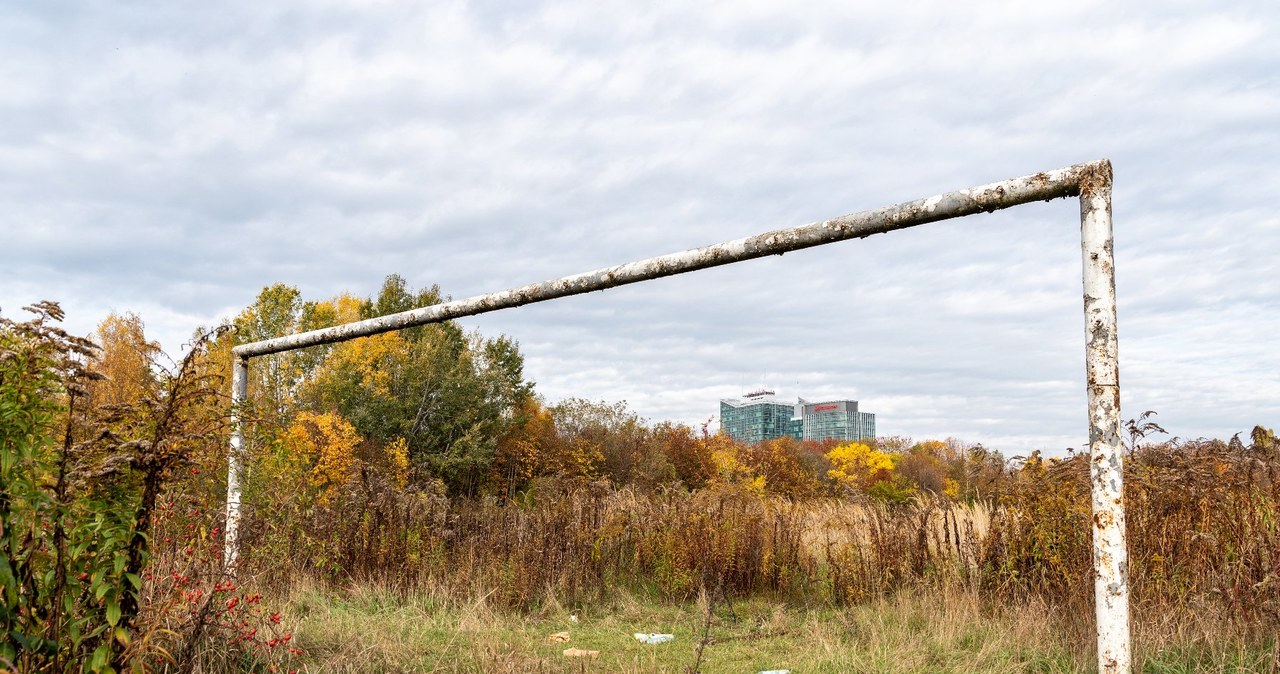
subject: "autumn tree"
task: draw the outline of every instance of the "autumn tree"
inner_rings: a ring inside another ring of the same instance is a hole
[[[328,504],[351,483],[371,472],[379,473],[391,484],[404,488],[408,470],[407,444],[401,437],[383,445],[372,443],[361,437],[352,424],[336,412],[315,413],[303,410],[297,414],[287,428],[282,431],[280,449],[273,458],[275,475],[305,486],[322,506]]]
[[[302,308],[301,294],[297,288],[279,283],[263,288],[252,305],[235,318],[235,343],[241,344],[281,337],[298,331]],[[250,398],[256,403],[260,413],[267,414],[275,423],[284,423],[292,407],[294,396],[303,376],[300,358],[296,352],[284,352],[255,358],[248,384]]]
[[[446,322],[256,358],[250,371],[249,398],[259,420],[270,422],[258,430],[257,445],[268,445],[282,437],[276,429],[287,428],[300,408],[319,414],[334,413],[347,420],[361,437],[379,447],[402,446],[416,468],[442,477],[455,491],[474,493],[486,479],[498,440],[512,422],[520,405],[531,395],[532,385],[523,379],[523,358],[515,342],[507,338],[485,339],[477,333],[467,334],[453,322]],[[322,301],[304,301],[298,289],[282,284],[268,285],[235,321],[237,343],[247,343],[367,319],[439,303],[443,298],[437,286],[412,291],[401,276],[388,275],[376,297],[362,299],[346,294]],[[230,367],[229,345],[225,366]]]
[[[498,494],[509,497],[525,487],[532,479],[545,471],[548,451],[557,441],[554,422],[549,412],[536,397],[530,396],[520,403],[512,421],[497,442],[494,459],[490,465],[489,483]]]
[[[475,493],[489,473],[498,442],[533,388],[523,377],[523,358],[515,341],[505,337],[486,339],[477,333],[467,334],[452,321],[361,338],[334,345],[309,377],[302,395],[311,409],[336,410],[366,439],[385,445],[403,439],[412,463],[440,477],[454,492]],[[439,289],[433,287],[416,293],[409,291],[401,277],[390,275],[376,298],[360,302],[359,313],[362,319],[397,312],[440,301]],[[311,313],[317,317],[337,316],[352,309],[350,300],[338,299],[330,307],[317,303]]]
[[[767,485],[766,477],[759,474],[751,461],[745,455],[745,447],[722,432],[717,434],[705,434],[700,440],[710,457],[715,471],[710,483],[738,486],[756,494],[763,494]]]
[[[705,486],[715,476],[715,466],[711,456],[711,449],[707,443],[700,441],[693,429],[685,425],[662,421],[651,430],[651,441],[662,453],[674,471],[675,478],[692,490]]]
[[[577,398],[569,398],[551,407],[550,410],[563,445],[580,460],[599,454],[602,473],[618,484],[632,482],[638,477],[648,449],[647,430],[642,420],[622,402],[609,403],[604,401],[594,402]]]
[[[914,491],[913,486],[899,479],[893,472],[901,454],[880,451],[862,442],[850,442],[833,448],[827,455],[831,467],[827,474],[828,478],[844,488],[888,500],[901,500],[909,497]]]
[[[915,444],[899,457],[896,467],[896,472],[900,477],[920,491],[948,496],[954,498],[960,495],[960,482],[950,475],[951,467],[963,462],[964,454],[945,442],[930,440]]]
[[[764,478],[767,491],[771,493],[791,497],[805,497],[815,495],[819,488],[817,477],[800,461],[800,442],[789,436],[767,440],[745,448],[744,455],[751,466],[754,473]]]
[[[103,376],[90,381],[86,386],[93,404],[104,406],[116,406],[136,403],[154,391],[159,382],[157,374],[151,367],[161,350],[158,344],[146,338],[144,324],[139,315],[129,312],[122,315],[112,312],[99,324],[93,338],[100,348],[89,364],[89,370]]]
[[[358,321],[365,317],[362,312],[364,301],[348,293],[343,293],[327,300],[303,302],[296,321],[296,331],[303,332],[321,329]],[[333,348],[333,345],[318,345],[291,352],[297,361],[301,375],[304,380],[311,377]]]

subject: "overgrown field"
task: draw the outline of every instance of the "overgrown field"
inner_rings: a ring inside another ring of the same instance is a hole
[[[731,602],[703,596],[699,601],[671,604],[629,593],[615,593],[606,601],[564,606],[548,595],[534,612],[515,613],[492,606],[483,595],[469,601],[449,601],[433,595],[362,584],[337,592],[305,583],[290,589],[288,603],[314,667],[333,672],[634,672],[638,673],[741,672],[788,669],[794,672],[992,674],[1026,672],[1084,673],[1096,670],[1090,645],[1092,634],[1076,619],[1039,600],[994,607],[977,593],[949,590],[903,592],[846,607],[801,605],[758,598]],[[1273,636],[1251,641],[1235,638],[1207,617],[1184,622],[1176,633],[1145,626],[1137,632],[1137,671],[1168,673],[1215,672],[1274,672],[1277,643]],[[636,631],[674,634],[672,643],[644,645],[633,638]],[[566,658],[565,649],[598,651],[598,655]]]
[[[137,317],[110,317],[92,342],[61,332],[57,305],[37,305],[32,321],[0,320],[0,663],[17,671],[744,671],[1087,672],[1092,668],[1092,576],[1087,457],[1014,457],[954,440],[803,443],[787,439],[746,446],[701,429],[643,422],[622,405],[570,400],[549,407],[534,396],[514,341],[482,339],[446,324],[257,362],[248,404],[236,411],[247,421],[240,563],[233,576],[222,558],[229,408],[223,380],[235,342],[395,311],[440,298],[435,289],[414,295],[390,278],[379,298],[303,303],[284,286],[268,288],[234,325],[199,338],[185,359],[166,368]],[[1145,672],[1275,671],[1280,628],[1280,441],[1261,425],[1246,440],[1161,440],[1152,416],[1129,421],[1125,474],[1135,640]],[[629,637],[638,631],[675,633],[675,642],[651,647]],[[566,658],[568,647],[600,651],[597,657]],[[566,644],[545,640],[568,630]]]

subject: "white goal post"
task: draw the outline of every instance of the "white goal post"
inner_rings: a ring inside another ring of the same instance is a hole
[[[231,441],[228,463],[224,562],[229,574],[234,572],[238,554],[241,456],[245,445],[240,409],[247,396],[248,362],[253,357],[377,334],[589,292],[911,227],[931,222],[1004,209],[1027,203],[1067,197],[1079,197],[1086,337],[1086,378],[1091,462],[1092,530],[1099,672],[1105,674],[1130,672],[1129,594],[1123,487],[1116,306],[1112,224],[1112,168],[1108,159],[1100,160],[956,191],[792,228],[780,229],[711,246],[656,257],[530,285],[332,327],[237,346],[233,350]]]

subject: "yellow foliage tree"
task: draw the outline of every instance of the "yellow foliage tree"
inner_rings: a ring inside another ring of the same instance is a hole
[[[399,333],[391,332],[344,342],[334,348],[324,366],[319,378],[324,379],[333,371],[355,373],[359,386],[383,397],[392,396],[391,385],[393,375],[400,370],[409,357],[410,345]]]
[[[811,496],[817,493],[819,486],[816,473],[801,463],[800,442],[788,436],[778,438],[764,441],[747,448],[742,456],[749,462],[755,472],[764,478],[771,493],[797,498]]]
[[[348,293],[343,293],[328,300],[307,303],[303,307],[301,321],[303,329],[313,329],[338,325],[357,321],[362,319],[361,310],[363,300]]]
[[[561,439],[557,444],[558,451],[551,457],[551,463],[560,473],[573,477],[597,477],[605,460],[604,454],[600,444],[590,439],[581,437],[574,437],[567,440]]]
[[[870,492],[878,483],[891,483],[893,479],[893,471],[899,455],[878,451],[860,442],[852,442],[836,446],[825,455],[831,466],[827,473],[828,478],[840,485],[862,492]]]
[[[761,494],[765,492],[767,479],[764,475],[760,475],[745,459],[742,447],[727,435],[723,434],[704,437],[703,442],[710,447],[711,462],[715,472],[711,482],[740,486],[753,493]]]
[[[522,422],[512,425],[498,441],[493,462],[490,468],[490,479],[500,494],[509,495],[519,490],[533,478],[546,470],[545,461],[547,455],[556,442],[554,422],[550,413],[535,398],[531,397],[522,402],[517,415]]]
[[[311,486],[319,490],[317,501],[323,504],[328,503],[344,483],[353,476],[357,458],[356,451],[363,439],[346,419],[333,412],[320,414],[304,411],[298,413],[285,432],[283,440],[286,450],[310,465],[309,479]],[[407,457],[403,463],[407,470]]]
[[[95,334],[95,340],[101,348],[97,358],[90,365],[91,370],[105,376],[107,379],[90,381],[88,387],[93,401],[99,405],[118,405],[139,403],[156,384],[156,377],[151,367],[153,360],[160,352],[160,345],[145,338],[143,321],[138,315],[131,313],[119,314],[111,313],[99,325]]]
[[[326,328],[342,324],[356,322],[365,317],[360,313],[364,301],[348,293],[343,293],[327,300],[303,302],[296,323],[296,331],[300,332]],[[294,352],[303,382],[314,378],[316,371],[334,346],[318,346]]]

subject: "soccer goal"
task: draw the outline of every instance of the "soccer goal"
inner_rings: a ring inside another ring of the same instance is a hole
[[[233,573],[237,559],[241,496],[239,478],[245,440],[239,410],[246,397],[249,360],[254,357],[341,341],[551,300],[906,228],[937,221],[1005,209],[1027,203],[1069,197],[1079,197],[1084,299],[1087,401],[1091,460],[1092,530],[1099,670],[1103,674],[1130,672],[1130,642],[1118,372],[1118,353],[1111,200],[1113,167],[1103,159],[826,220],[802,226],[776,230],[715,245],[642,260],[516,288],[323,329],[240,345],[233,349],[231,442],[228,464],[225,535],[225,564]]]

